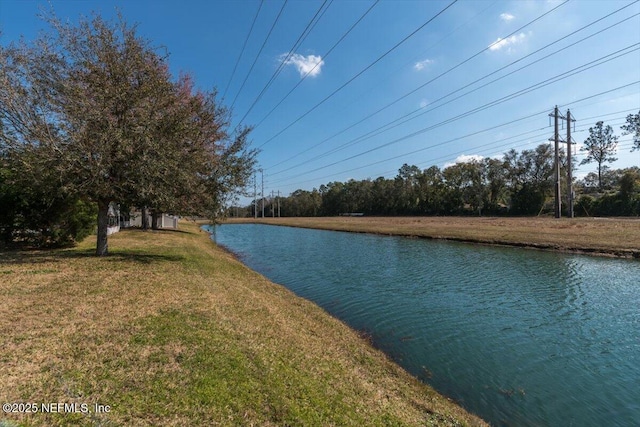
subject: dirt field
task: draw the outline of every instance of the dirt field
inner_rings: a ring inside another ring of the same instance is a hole
[[[230,219],[229,222],[253,222],[311,228],[442,239],[479,243],[526,247],[541,249],[586,253],[600,255],[633,258],[640,258],[640,218],[593,218],[557,219],[546,217],[371,217],[321,217],[319,218],[267,218],[255,220],[251,218]]]

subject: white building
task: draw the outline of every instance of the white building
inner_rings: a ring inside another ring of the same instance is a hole
[[[163,229],[178,229],[178,221],[180,217],[164,213],[159,216],[158,221],[158,228]],[[123,221],[123,227],[142,227],[142,213],[139,211],[132,211],[129,217],[129,221]],[[147,213],[147,222],[150,226],[152,223],[152,215]]]

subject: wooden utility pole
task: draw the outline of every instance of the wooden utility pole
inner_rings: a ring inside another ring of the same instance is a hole
[[[272,189],[271,198],[271,204],[272,218],[276,217],[275,216],[274,196],[274,192]]]
[[[572,145],[571,136],[571,122],[576,120],[571,118],[571,115],[569,108],[566,113],[567,127],[567,135],[566,139],[567,145],[567,165],[568,169],[567,173],[568,199],[568,217],[573,219],[574,215],[574,194],[572,186],[572,159],[571,154],[572,150],[571,145]]]
[[[254,219],[257,219],[257,176],[255,170],[254,173]]]
[[[280,196],[279,191],[278,189],[277,196],[278,213],[278,215],[279,219],[281,215],[280,214],[281,210],[280,212]]]
[[[555,183],[554,187],[555,199],[554,208],[555,214],[555,218],[561,218],[561,203],[560,196],[561,198],[560,185],[560,172],[559,149],[560,138],[559,137],[559,115],[558,108],[556,105],[553,113],[548,115],[554,117],[554,138],[553,138],[555,146],[554,153],[554,169]]]
[[[264,218],[264,180],[263,169],[260,169],[261,175],[261,195],[262,209],[262,213],[261,217]]]

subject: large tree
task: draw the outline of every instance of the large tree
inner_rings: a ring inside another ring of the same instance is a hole
[[[422,172],[416,165],[409,165],[405,163],[398,171],[398,174],[395,178],[396,195],[398,208],[401,213],[406,214],[417,214],[420,203],[420,193],[419,178]]]
[[[640,111],[636,114],[629,114],[626,118],[627,123],[621,126],[621,128],[623,131],[622,135],[633,135],[633,146],[632,151],[639,149],[640,151]]]
[[[107,254],[107,216],[110,202],[123,202],[129,205],[184,212],[211,214],[218,209],[226,192],[244,183],[253,162],[253,153],[246,150],[248,129],[242,129],[233,136],[224,131],[228,125],[226,112],[217,106],[214,93],[196,92],[188,77],[172,82],[166,57],[158,53],[149,42],[137,35],[135,27],[127,25],[121,17],[113,23],[96,16],[75,26],[50,19],[53,31],[42,36],[32,45],[20,44],[3,49],[0,53],[0,120],[4,129],[1,143],[6,150],[24,152],[24,170],[37,180],[41,170],[50,170],[66,190],[86,196],[98,206],[97,255]],[[39,156],[29,155],[38,150]]]
[[[590,136],[584,141],[584,146],[581,150],[586,152],[587,156],[579,163],[582,165],[596,162],[598,166],[598,187],[602,189],[602,173],[606,163],[614,162],[618,159],[614,156],[618,141],[618,137],[614,135],[612,127],[608,125],[605,127],[602,121],[598,121],[594,127],[589,128]]]
[[[420,208],[422,214],[434,215],[442,213],[445,193],[445,187],[444,178],[441,170],[436,166],[432,166],[423,171],[419,178],[421,204]]]
[[[488,193],[488,189],[484,181],[484,162],[476,160],[457,163],[448,167],[442,171],[446,181],[448,190],[447,195],[447,202],[451,213],[463,212],[468,208],[473,212],[481,214]]]
[[[534,149],[524,150],[519,154],[513,149],[503,155],[503,163],[506,169],[505,176],[510,194],[510,212],[517,214],[535,214],[541,212],[548,196],[553,188],[554,155],[550,144],[541,144]],[[561,163],[565,153],[560,150]]]

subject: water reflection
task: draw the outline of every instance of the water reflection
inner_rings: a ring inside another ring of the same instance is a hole
[[[640,418],[640,314],[640,262],[588,257],[529,250],[258,225],[223,225],[217,232],[217,241],[240,255],[246,264],[323,307],[355,328],[369,331],[377,344],[408,370],[492,423],[498,425],[631,425]]]

